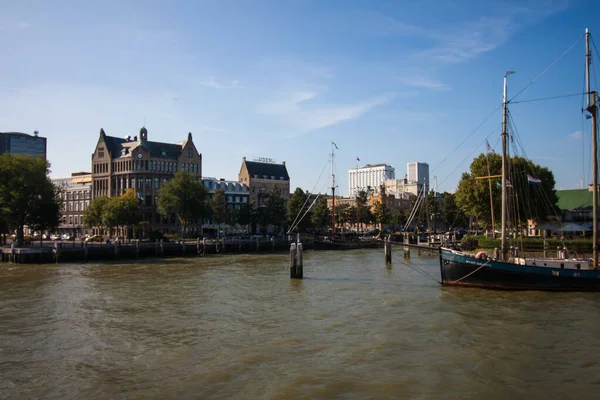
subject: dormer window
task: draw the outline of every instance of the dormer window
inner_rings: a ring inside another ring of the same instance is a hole
[[[121,152],[121,155],[124,156],[128,154],[128,150],[127,148],[123,148]]]
[[[161,156],[165,157],[167,154],[166,150],[165,149],[161,149]]]

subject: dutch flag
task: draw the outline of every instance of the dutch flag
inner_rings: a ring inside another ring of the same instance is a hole
[[[532,184],[541,184],[541,180],[530,175],[527,175],[528,182]]]

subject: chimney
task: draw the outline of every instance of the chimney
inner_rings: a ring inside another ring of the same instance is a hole
[[[286,162],[284,160],[282,163],[283,166],[286,166]]]
[[[243,162],[246,162],[246,157],[243,157]]]
[[[136,135],[135,137],[134,135],[134,141],[137,141],[138,140]]]

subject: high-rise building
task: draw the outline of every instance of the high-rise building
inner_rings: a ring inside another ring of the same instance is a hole
[[[39,136],[36,130],[33,135],[25,134],[27,133],[11,132],[0,132],[0,154],[6,153],[15,154],[20,154],[43,157],[46,160],[47,144],[47,138]]]
[[[408,182],[415,182],[420,185],[424,185],[426,191],[429,191],[430,186],[429,173],[429,166],[427,163],[415,162],[408,162],[407,165],[407,178]]]
[[[165,217],[159,214],[157,210],[157,201],[160,188],[179,171],[186,171],[201,179],[202,169],[202,155],[197,150],[193,142],[191,133],[188,133],[186,140],[176,144],[149,141],[147,129],[142,127],[138,137],[128,137],[123,138],[107,136],[102,128],[94,153],[92,155],[92,198],[103,196],[121,196],[129,189],[134,189],[141,204],[144,235],[151,231],[159,231],[163,233],[173,233],[177,231],[179,224],[175,216]],[[188,234],[194,234],[201,230],[201,220],[186,227]],[[126,236],[131,237],[128,231]]]
[[[368,164],[363,167],[351,169],[349,171],[349,197],[356,197],[361,190],[367,191],[371,190],[375,193],[379,193],[380,186],[384,184],[386,180],[395,178],[395,170],[392,166],[385,164],[378,164],[374,165]]]

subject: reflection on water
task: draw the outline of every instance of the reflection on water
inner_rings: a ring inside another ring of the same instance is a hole
[[[386,267],[382,250],[363,250],[348,252],[306,252],[304,281],[289,280],[288,255],[245,255],[163,260],[122,265],[87,265],[0,266],[0,398],[106,399],[125,398],[355,398],[539,399],[562,398],[593,398],[600,385],[598,358],[600,347],[600,295],[529,292],[502,292],[444,287],[402,264],[401,254],[394,254],[394,265]],[[410,262],[439,277],[437,256],[413,257]]]

